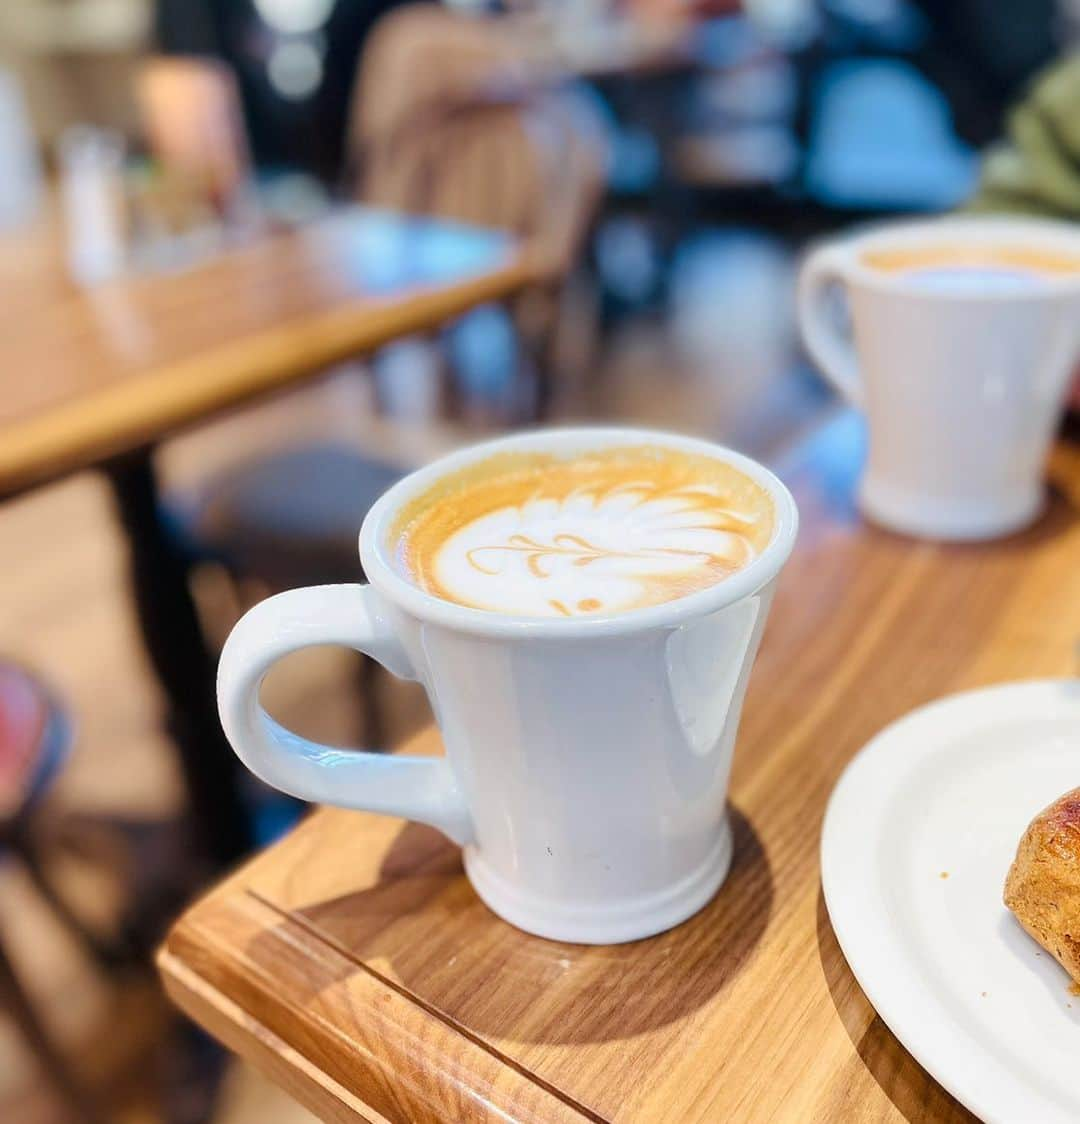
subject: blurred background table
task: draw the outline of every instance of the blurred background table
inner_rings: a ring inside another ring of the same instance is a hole
[[[714,902],[689,922],[652,940],[608,948],[545,942],[509,927],[484,908],[463,876],[459,850],[430,828],[334,809],[317,811],[291,835],[244,867],[181,918],[158,959],[168,991],[185,1011],[323,1118],[342,1121],[580,1121],[853,1120],[961,1122],[974,1119],[919,1067],[876,1016],[847,967],[828,921],[820,886],[817,843],[826,800],[847,760],[883,725],[941,694],[1009,679],[1071,674],[1080,624],[1080,453],[1062,444],[1052,466],[1053,496],[1045,518],[1022,536],[979,546],[943,546],[901,538],[866,525],[852,508],[852,483],[861,458],[862,429],[842,412],[782,459],[777,468],[794,489],[802,514],[801,542],[780,584],[743,716],[730,792],[737,850],[731,875]],[[429,728],[406,751],[440,752],[439,736]]]
[[[353,207],[296,232],[249,236],[248,243],[183,271],[123,277],[84,289],[66,279],[56,227],[46,221],[0,248],[0,335],[4,339],[5,387],[0,404],[0,496],[12,494],[91,466],[104,470],[129,541],[133,587],[145,646],[167,696],[169,723],[180,751],[195,824],[213,862],[229,862],[252,845],[246,810],[236,790],[236,768],[219,728],[213,694],[214,664],[204,645],[187,581],[187,568],[162,519],[151,454],[156,443],[183,427],[291,384],[409,333],[431,330],[477,304],[514,293],[531,278],[527,261],[510,240],[492,232]]]
[[[211,413],[233,407],[409,333],[430,330],[475,305],[512,293],[528,281],[528,266],[506,238],[489,232],[354,207],[298,231],[249,238],[249,244],[213,257],[189,270],[124,277],[84,290],[66,279],[55,225],[45,222],[28,235],[11,235],[10,244],[0,243],[0,321],[7,377],[0,405],[0,494],[8,494],[142,448]]]

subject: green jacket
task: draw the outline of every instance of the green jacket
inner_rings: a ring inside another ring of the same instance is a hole
[[[1035,81],[1026,97],[1008,113],[1006,139],[992,146],[984,155],[978,189],[966,209],[981,211],[1010,211],[1068,219],[1080,219],[1080,50],[1044,71]]]

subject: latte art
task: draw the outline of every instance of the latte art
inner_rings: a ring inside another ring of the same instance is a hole
[[[771,503],[765,491],[729,465],[707,457],[651,448],[605,450],[565,460],[532,456],[498,458],[443,481],[402,514],[399,557],[405,570],[422,588],[457,603],[497,612],[533,616],[568,617],[619,612],[667,601],[714,584],[750,563],[770,540],[773,519]]]

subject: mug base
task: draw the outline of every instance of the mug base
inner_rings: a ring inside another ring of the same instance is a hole
[[[725,814],[715,846],[701,865],[674,885],[652,894],[599,907],[588,905],[570,905],[529,893],[509,883],[488,866],[479,852],[473,847],[464,848],[464,863],[467,876],[481,900],[496,914],[519,929],[547,939],[584,944],[618,944],[653,936],[679,924],[695,914],[711,900],[725,880],[731,865],[733,848],[730,824]]]
[[[1035,521],[1043,511],[1045,499],[1042,489],[1007,503],[990,506],[978,504],[943,506],[939,499],[898,491],[867,478],[860,487],[858,499],[860,510],[871,521],[887,529],[915,537],[943,541],[971,542],[995,539],[1021,531]]]

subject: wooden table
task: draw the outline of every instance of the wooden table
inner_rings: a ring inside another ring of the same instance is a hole
[[[142,448],[186,425],[321,371],[329,365],[410,333],[429,330],[478,303],[503,297],[521,287],[529,277],[528,265],[511,242],[500,234],[351,207],[305,229],[264,237],[184,271],[123,278],[84,290],[66,280],[54,225],[0,242],[0,348],[4,388],[0,400],[0,496]]]
[[[877,730],[913,707],[954,690],[1011,679],[1073,674],[1080,615],[1080,446],[1058,448],[1053,465],[1055,489],[1046,517],[1026,534],[985,546],[939,546],[894,536],[861,523],[851,501],[862,428],[848,415],[838,415],[778,467],[795,491],[804,519],[799,544],[782,580],[744,711],[730,792],[737,850],[731,875],[713,903],[691,921],[655,939],[610,948],[550,943],[518,932],[489,913],[465,882],[457,850],[434,831],[398,821],[331,809],[316,812],[288,837],[244,867],[180,918],[159,957],[166,988],[178,1005],[328,1121],[656,1122],[963,1121],[972,1118],[906,1054],[868,1004],[841,956],[821,896],[817,844],[826,800],[845,763]],[[439,738],[429,730],[410,749],[436,753]]]
[[[168,700],[169,724],[178,745],[192,804],[210,856],[223,864],[246,852],[251,840],[235,781],[236,766],[218,725],[213,687],[214,663],[205,650],[187,583],[187,566],[161,518],[151,456],[154,444],[183,427],[325,370],[327,366],[410,333],[430,330],[477,304],[509,295],[530,281],[530,265],[514,243],[497,233],[349,207],[312,226],[289,233],[252,237],[247,244],[184,271],[127,277],[83,290],[65,276],[58,225],[46,216],[39,226],[0,241],[0,498],[92,466],[104,470],[130,545],[133,591],[145,644]]]

